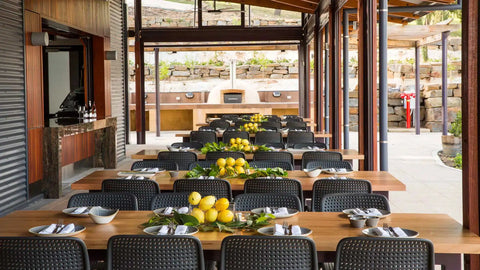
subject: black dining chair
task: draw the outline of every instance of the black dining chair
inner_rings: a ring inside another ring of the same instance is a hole
[[[390,211],[390,207],[388,199],[384,196],[379,194],[359,193],[333,193],[324,195],[320,203],[318,211],[321,212],[341,212],[346,209],[359,208],[377,208],[375,209]]]
[[[254,179],[247,179],[244,183],[244,193],[270,193],[285,194],[289,194],[297,196],[300,200],[303,207],[304,203],[303,190],[301,182],[295,179],[285,178],[256,178]]]
[[[340,161],[344,159],[342,153],[338,152],[326,151],[307,151],[302,154],[302,169],[305,169],[308,163],[312,161],[321,160],[336,160]]]
[[[346,161],[330,160],[314,160],[316,161],[311,161],[307,163],[306,168],[307,169],[321,168],[325,169],[329,168],[342,169],[352,170],[352,166],[351,166],[350,162]]]
[[[0,269],[52,269],[56,270],[71,269],[81,269],[90,270],[89,255],[85,244],[81,239],[72,237],[8,237],[4,236],[0,238]]]
[[[132,164],[131,169],[132,170],[146,168],[155,168],[169,170],[178,170],[178,165],[176,162],[164,160],[145,160],[141,161],[137,161]]]
[[[434,248],[433,244],[430,240],[417,238],[385,238],[363,237],[350,237],[343,239],[338,243],[336,251],[336,257],[334,267],[335,270],[379,269],[386,270],[410,269],[421,270],[435,270]]]
[[[287,148],[290,148],[299,143],[314,143],[314,134],[313,132],[301,131],[289,131],[287,135]]]
[[[307,130],[307,123],[302,121],[287,121],[286,126],[289,130]]]
[[[278,167],[283,169],[286,170],[290,171],[294,170],[294,169],[293,165],[289,162],[284,161],[268,160],[260,160],[256,161],[251,161],[249,162],[249,166],[252,168],[274,168]]]
[[[325,143],[318,142],[314,142],[312,143],[294,143],[293,146],[294,149],[312,149],[316,148],[323,149],[327,149],[327,147]],[[290,147],[292,147],[291,145]]]
[[[235,138],[234,139],[238,138],[245,139],[249,140],[249,133],[245,131],[225,131],[222,136],[222,141],[225,143],[229,143],[231,138]]]
[[[219,120],[214,120],[210,122],[209,126],[215,129],[217,129],[217,128],[225,130],[229,127],[230,127],[230,123],[225,120],[217,119]]]
[[[197,153],[185,151],[187,152],[184,152],[163,151],[158,153],[158,160],[165,160],[174,162],[178,164],[179,171],[180,170],[188,170],[189,166],[190,163],[195,162],[199,159],[198,158],[196,154]]]
[[[152,269],[196,269],[201,270],[205,269],[203,251],[201,243],[199,239],[193,236],[187,235],[115,235],[110,238],[108,242],[107,253],[107,269],[113,270]]]
[[[68,202],[68,208],[74,207],[95,206],[100,206],[108,208],[124,210],[138,210],[138,201],[135,195],[127,192],[98,192],[96,193],[81,193],[75,194],[71,196]]]
[[[190,141],[193,142],[199,142],[205,145],[207,143],[219,142],[218,141],[216,134],[216,132],[212,131],[191,131],[190,134]]]
[[[223,239],[221,249],[221,255],[220,270],[257,270],[262,269],[289,270],[293,269],[298,270],[317,270],[318,266],[317,253],[314,241],[310,238],[298,236],[272,236],[244,235],[238,236],[228,236]]]
[[[294,158],[292,153],[285,151],[258,151],[254,153],[253,158],[254,161],[261,161],[265,160],[270,161],[280,161],[289,162],[293,167],[294,163]]]
[[[253,209],[267,207],[286,207],[291,209],[295,209],[299,211],[303,211],[302,203],[301,203],[299,198],[295,195],[289,194],[267,193],[243,193],[245,194],[240,194],[235,197],[235,211],[249,211]]]
[[[128,192],[136,196],[138,201],[138,210],[150,210],[150,205],[152,198],[156,195],[160,193],[160,189],[158,183],[152,180],[142,180],[120,179],[106,179],[102,181],[102,192]]]
[[[203,143],[199,142],[176,142],[171,144],[171,147],[178,148],[191,148],[199,150],[204,146]]]
[[[170,207],[188,207],[189,203],[188,199],[190,193],[186,192],[166,192],[164,193],[160,193],[154,196],[151,201],[150,204],[150,209],[148,210],[153,210],[161,208]]]
[[[255,144],[260,145],[268,143],[283,143],[283,140],[282,135],[280,132],[268,131],[260,131],[255,134]]]
[[[328,194],[339,193],[372,193],[372,187],[371,182],[367,180],[357,179],[353,179],[320,179],[315,181],[313,185],[312,192],[312,212],[320,211],[323,197]]]

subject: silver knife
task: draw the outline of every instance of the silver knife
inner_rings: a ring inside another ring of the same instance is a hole
[[[395,237],[399,237],[399,235],[394,231],[392,227],[387,228],[392,232]]]

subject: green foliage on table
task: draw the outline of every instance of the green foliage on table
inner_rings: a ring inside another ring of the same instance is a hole
[[[267,177],[271,176],[276,177],[287,177],[289,172],[279,167],[274,168],[258,169],[251,173],[242,173],[237,175],[233,174],[228,174],[225,176],[226,178],[239,177],[245,179],[251,179],[261,177]],[[216,164],[212,164],[210,168],[202,168],[199,164],[190,171],[186,173],[186,178],[197,178],[201,176],[212,176],[216,177],[219,176],[220,168]],[[250,168],[247,162],[245,168]]]
[[[216,143],[217,142],[213,142],[211,143],[206,143],[204,147],[202,148],[201,149],[202,154],[205,154],[209,152],[224,151],[226,144],[222,142]]]
[[[239,176],[242,178],[248,179],[252,179],[260,177],[267,177],[271,176],[278,177],[284,177],[288,176],[288,172],[280,167],[275,167],[277,168],[256,169],[254,170],[256,171],[250,174],[240,174]]]
[[[196,164],[198,165],[191,170],[192,171],[187,172],[186,177],[189,178],[197,178],[200,176],[212,176],[216,177],[219,173],[220,169],[216,164],[212,164],[210,168],[202,168],[200,165]]]
[[[458,112],[455,121],[451,124],[451,128],[449,129],[449,133],[456,137],[461,137],[462,133],[462,119],[461,112]]]
[[[190,215],[185,214],[181,214],[175,211],[172,212],[174,213],[173,217],[161,216],[159,216],[155,215],[151,218],[145,223],[142,224],[143,227],[147,227],[163,225],[169,225],[167,224],[173,223],[176,225],[183,225],[196,227],[200,225],[199,224],[198,220],[194,217]]]
[[[240,147],[235,148],[230,144],[226,144],[222,142],[217,143],[213,142],[211,143],[205,143],[205,146],[201,148],[202,155],[203,154],[205,154],[209,152],[228,151],[239,151],[247,153],[251,153],[259,151],[272,151],[272,149],[271,148],[264,145],[249,145],[249,151],[245,151],[245,147],[240,148]]]
[[[457,155],[453,158],[453,162],[454,162],[456,168],[462,169],[463,165],[462,164],[462,155],[461,153],[457,153]]]

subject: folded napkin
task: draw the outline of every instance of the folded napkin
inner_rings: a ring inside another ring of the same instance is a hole
[[[88,208],[89,207],[80,207],[76,208],[73,212],[72,210],[71,214],[81,214],[85,212]]]
[[[273,213],[276,215],[288,215],[288,211],[286,207],[279,207],[278,209],[274,209]]]
[[[278,224],[275,224],[274,228],[273,229],[273,235],[285,235],[285,232],[282,225]]]
[[[342,177],[330,176],[332,177],[328,177],[324,179],[340,179],[345,180],[348,178],[346,177]]]
[[[169,230],[168,226],[167,225],[163,225],[158,232],[158,235],[167,235]]]
[[[125,179],[129,180],[133,178],[133,176],[131,175],[128,176],[123,179]]]
[[[182,207],[178,209],[177,212],[181,214],[187,214],[189,209],[188,207]]]
[[[390,233],[382,228],[380,227],[375,227],[377,228],[372,228],[373,235],[374,234],[378,236],[385,237],[390,237]]]
[[[269,207],[265,207],[264,209],[264,213],[271,214],[272,212],[271,208]]]
[[[137,180],[142,180],[146,179],[142,176],[138,176],[134,178]]]
[[[369,216],[382,216],[382,214],[378,209],[374,208],[369,208],[364,211],[358,208],[354,208],[352,212],[356,215]]]
[[[72,223],[69,224],[65,226],[60,230],[59,234],[64,234],[71,233],[75,231],[75,225]]]
[[[52,224],[50,225],[46,228],[40,231],[39,234],[52,234],[55,229],[57,228],[57,224]]]
[[[295,225],[291,226],[291,235],[299,235],[303,234],[301,233],[301,229],[298,225]]]
[[[345,172],[346,174],[347,170],[346,168],[339,168],[335,170],[337,170],[337,172]]]
[[[166,207],[164,210],[163,214],[166,215],[170,215],[172,212],[173,211],[173,207]]]
[[[394,227],[392,228],[394,232],[395,232],[398,237],[408,237],[408,235],[399,227]]]
[[[186,234],[188,227],[189,226],[181,225],[177,225],[176,230],[175,228],[175,233],[173,234],[177,235],[181,235]]]

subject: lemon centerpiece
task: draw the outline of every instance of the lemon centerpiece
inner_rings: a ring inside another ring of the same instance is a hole
[[[214,143],[216,142],[210,143],[206,143],[204,147],[200,149],[202,153],[205,154],[209,152],[224,151],[238,151],[248,153],[253,153],[259,151],[272,151],[272,149],[263,145],[255,145],[251,144],[249,140],[240,138],[231,138],[227,145],[225,142]]]

